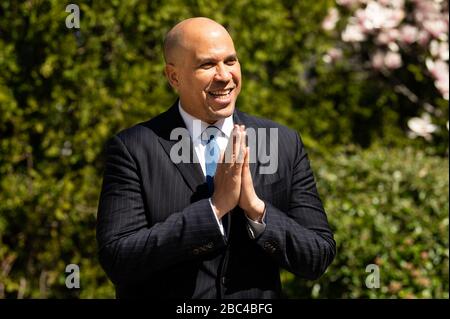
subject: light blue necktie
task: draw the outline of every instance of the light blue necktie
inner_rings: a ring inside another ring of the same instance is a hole
[[[206,179],[208,186],[209,195],[211,196],[214,191],[214,185],[213,178],[215,174],[220,155],[220,150],[217,141],[217,134],[219,133],[219,129],[214,126],[209,126],[204,132],[204,136],[207,142],[205,149],[205,161]]]
[[[214,176],[217,168],[217,164],[219,160],[220,156],[220,150],[219,146],[217,142],[217,136],[219,132],[218,128],[214,126],[209,126],[204,132],[203,140],[206,140],[207,142],[205,149],[205,161],[206,179],[208,187],[209,196],[212,196],[214,189]],[[227,214],[222,217],[222,222],[224,229],[225,233],[225,237],[227,237],[228,229],[229,218],[231,217]]]

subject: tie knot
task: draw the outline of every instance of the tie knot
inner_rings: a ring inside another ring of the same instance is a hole
[[[208,144],[211,140],[215,139],[219,131],[219,130],[217,127],[213,126],[209,126],[203,131],[202,136],[202,140],[207,142]]]

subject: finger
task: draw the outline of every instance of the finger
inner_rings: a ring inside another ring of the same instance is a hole
[[[235,145],[236,135],[237,129],[237,125],[234,125],[234,126],[231,132],[230,138],[228,141],[227,146],[225,150],[224,160],[223,162],[225,165],[225,163],[229,165],[230,167],[234,162],[233,157]]]
[[[225,156],[225,152],[221,151],[220,154],[216,169],[216,174],[214,175],[218,175],[220,171],[222,171],[224,166],[226,165],[225,160],[226,162]]]
[[[249,187],[253,188],[253,183],[250,169],[249,164],[250,155],[250,151],[249,147],[246,147],[246,154],[245,159],[242,170],[242,175],[243,187]]]
[[[244,165],[247,169],[249,166],[249,160],[250,154],[249,156],[250,152],[249,147],[244,148],[246,149],[245,157],[244,161]]]
[[[233,157],[234,139],[234,128],[231,133],[231,136],[228,142],[224,153],[223,164],[227,164],[230,166],[233,162],[232,157]]]
[[[233,163],[236,162],[238,156],[240,152],[241,138],[241,133],[238,125],[236,125],[235,128],[233,136],[233,152],[232,157]]]
[[[217,164],[223,164],[225,159],[225,153],[224,151],[220,151],[219,159]]]
[[[244,175],[248,169],[248,161],[249,153],[248,148],[245,148],[245,154],[243,162],[243,167],[242,171],[243,177]]]
[[[243,126],[240,126],[241,134],[241,138],[240,142],[239,153],[237,161],[239,164],[243,164],[244,162],[246,150],[246,137],[245,126],[241,125]]]

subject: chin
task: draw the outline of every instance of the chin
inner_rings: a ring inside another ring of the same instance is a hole
[[[218,119],[225,118],[233,114],[235,107],[235,103],[233,102],[228,105],[219,109],[214,109],[212,106],[211,109],[213,114],[211,115],[215,115]]]

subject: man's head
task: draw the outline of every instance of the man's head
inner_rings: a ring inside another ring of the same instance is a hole
[[[182,106],[190,114],[202,120],[211,124],[232,114],[234,110],[236,100],[241,88],[241,70],[232,39],[224,27],[211,19],[198,17],[185,20],[179,23],[168,32],[164,41],[164,55],[166,63],[165,72],[171,86],[178,92]]]

